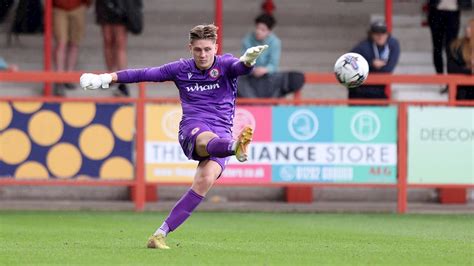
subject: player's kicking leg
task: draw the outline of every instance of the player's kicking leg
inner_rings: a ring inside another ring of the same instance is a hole
[[[221,165],[215,161],[211,160],[206,160],[200,162],[197,168],[192,187],[185,193],[172,209],[169,215],[163,223],[149,239],[147,246],[148,248],[169,249],[169,246],[166,245],[166,237],[168,233],[178,228],[191,214],[204,198],[205,196],[219,176],[222,170]]]
[[[215,181],[219,177],[225,166],[223,162],[218,163],[217,161],[208,159],[200,162],[197,169],[192,187],[186,192],[173,208],[167,218],[163,223],[149,239],[147,246],[148,248],[169,249],[166,243],[166,237],[169,232],[173,231],[183,223],[191,214],[197,206],[201,203],[205,196],[212,186]],[[212,132],[206,131],[198,135],[195,141],[195,149],[197,154],[201,157],[210,157],[225,158],[234,154],[238,160],[242,162],[247,160],[247,148],[252,139],[253,133],[252,128],[247,126],[242,131],[236,141],[230,139],[220,138]]]

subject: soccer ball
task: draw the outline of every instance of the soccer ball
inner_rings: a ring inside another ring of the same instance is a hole
[[[354,88],[359,86],[363,84],[367,77],[369,72],[369,66],[367,62],[363,56],[359,54],[355,53],[346,53],[337,59],[334,67],[334,71],[337,79],[340,83],[348,88]]]

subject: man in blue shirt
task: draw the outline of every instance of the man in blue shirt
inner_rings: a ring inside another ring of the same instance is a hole
[[[279,67],[281,51],[281,41],[272,31],[276,23],[276,21],[272,15],[266,14],[261,14],[255,20],[255,31],[247,34],[242,41],[241,53],[243,54],[248,48],[261,45],[268,45],[269,47],[257,60],[252,75],[255,77],[261,77],[268,73],[273,73],[277,71]]]
[[[281,97],[288,93],[301,88],[304,79],[301,74],[295,73],[286,73],[278,72],[280,62],[281,48],[281,41],[272,31],[276,23],[275,18],[269,14],[261,14],[255,20],[255,30],[249,33],[243,38],[242,43],[241,51],[245,52],[249,48],[262,45],[268,45],[268,47],[257,60],[251,75],[238,77],[238,97],[252,98],[273,97]],[[295,76],[297,81],[295,83]]]
[[[369,73],[392,73],[398,62],[400,51],[399,42],[388,33],[386,25],[384,21],[376,21],[372,23],[368,33],[368,38],[360,43],[351,50],[351,52],[359,53],[366,59],[369,64]],[[349,89],[349,99],[359,99],[363,98],[382,99],[387,99],[388,97],[384,85],[364,85],[356,88]]]
[[[281,41],[273,32],[276,22],[275,18],[269,14],[263,14],[255,18],[255,30],[245,35],[242,41],[242,51],[245,51],[251,47],[262,45],[268,45],[268,49],[258,58],[251,75],[244,76],[240,76],[238,80],[238,89],[237,94],[239,97],[252,98],[274,98],[283,97],[302,88],[304,83],[304,74],[302,73],[293,71],[289,72],[279,72],[278,68],[280,64],[281,46]]]

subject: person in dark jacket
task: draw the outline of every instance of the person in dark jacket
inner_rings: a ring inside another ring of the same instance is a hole
[[[19,0],[16,8],[14,20],[12,25],[11,32],[16,35],[21,34],[32,34],[39,33],[43,32],[43,5],[41,0]]]
[[[465,37],[454,40],[450,45],[448,50],[447,63],[447,72],[450,73],[472,75],[472,48],[470,43],[471,33],[471,29],[469,25],[466,28]],[[457,90],[456,99],[461,100],[474,100],[474,86],[470,85],[470,86],[463,85],[465,86],[458,86]]]
[[[400,48],[398,40],[393,37],[388,33],[386,25],[384,21],[376,21],[371,24],[368,34],[368,38],[357,45],[350,51],[352,52],[359,53],[366,59],[369,64],[369,73],[392,73],[398,62],[400,54]],[[359,87],[349,89],[349,99],[359,99],[363,98],[380,99],[387,99],[388,96],[385,90],[385,85],[363,85]]]
[[[446,50],[446,56],[449,52],[449,45],[453,40],[457,38],[460,26],[460,11],[464,9],[470,9],[472,6],[472,0],[428,0],[428,23],[431,31],[433,50],[433,62],[435,67],[436,73],[440,74],[444,73],[443,48]]]

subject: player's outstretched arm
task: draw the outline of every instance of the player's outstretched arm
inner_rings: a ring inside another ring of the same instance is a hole
[[[268,48],[268,45],[260,45],[262,46],[257,46],[248,48],[242,56],[237,60],[233,57],[231,58],[234,58],[232,61],[233,62],[230,66],[230,71],[231,75],[235,77],[249,74],[253,69],[254,64],[256,63],[256,59],[262,54],[264,50]]]
[[[261,46],[256,46],[248,48],[245,52],[244,55],[241,56],[239,60],[244,63],[247,67],[249,67],[253,66],[256,62],[257,58],[268,48],[268,45],[259,45]]]
[[[81,87],[86,90],[107,89],[111,83],[117,82],[118,83],[126,83],[149,82],[161,82],[174,80],[176,73],[180,68],[180,60],[157,67],[134,69],[127,69],[112,73],[101,74],[97,75],[97,74],[86,73],[81,76],[80,81]]]
[[[80,86],[85,90],[89,90],[104,89],[108,89],[111,83],[116,82],[117,80],[117,74],[115,73],[93,74],[91,73],[85,73],[81,75],[80,80]]]

